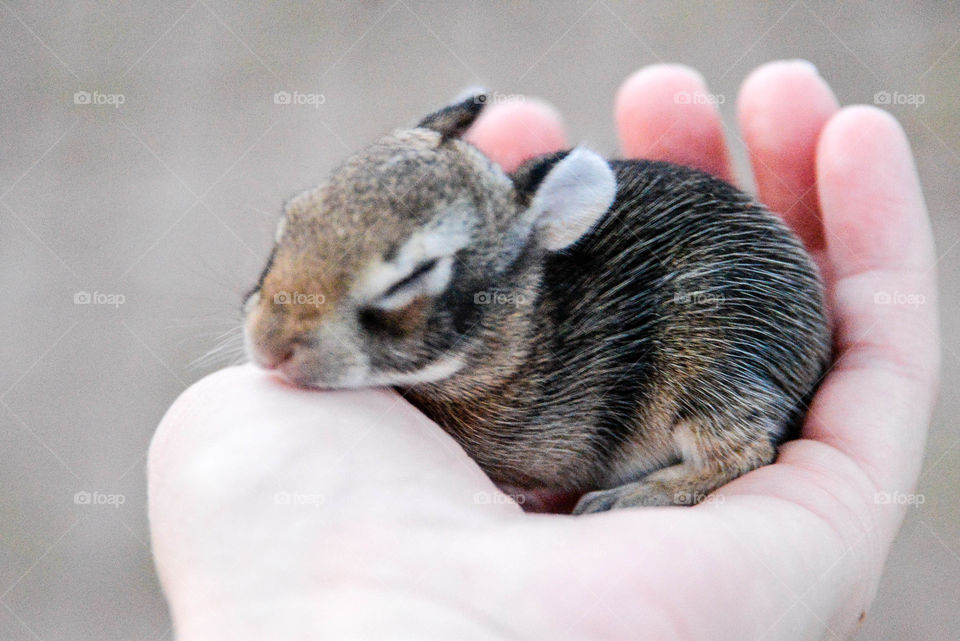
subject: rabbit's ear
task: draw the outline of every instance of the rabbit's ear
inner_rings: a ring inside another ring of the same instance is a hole
[[[466,92],[456,99],[455,102],[428,115],[420,121],[417,126],[439,132],[444,140],[461,136],[474,122],[488,101],[489,93],[483,89],[474,89]]]
[[[519,193],[529,198],[529,209],[522,217],[532,223],[532,235],[538,244],[550,251],[558,251],[572,245],[592,228],[613,203],[616,195],[616,182],[614,174],[608,162],[596,153],[583,147],[578,147],[568,152],[563,152],[549,156],[527,168],[513,179]]]

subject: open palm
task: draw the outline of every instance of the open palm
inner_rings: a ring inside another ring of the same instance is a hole
[[[828,87],[809,65],[795,62],[765,65],[747,79],[739,97],[740,130],[749,150],[760,200],[787,220],[817,259],[825,275],[835,339],[835,361],[812,404],[801,439],[784,445],[776,463],[754,471],[721,488],[700,506],[622,510],[580,517],[526,513],[497,490],[451,438],[391,390],[315,392],[296,389],[251,366],[223,370],[193,386],[175,403],[159,428],[150,451],[150,520],[157,565],[180,639],[467,638],[793,639],[846,637],[854,630],[873,597],[887,552],[903,516],[903,501],[916,480],[937,382],[938,362],[934,263],[929,226],[908,143],[894,118],[869,106],[839,109]],[[680,66],[647,67],[626,81],[617,96],[616,115],[625,154],[674,161],[732,178],[721,124],[700,76]],[[510,170],[525,158],[567,145],[558,115],[536,102],[492,106],[467,137]]]

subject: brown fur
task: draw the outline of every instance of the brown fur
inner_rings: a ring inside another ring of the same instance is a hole
[[[537,240],[541,186],[569,156],[560,154],[535,160],[510,177],[459,136],[481,109],[470,98],[427,117],[418,128],[397,131],[350,158],[322,184],[288,202],[282,236],[248,306],[246,326],[251,356],[305,386],[336,387],[391,384],[449,432],[495,481],[517,487],[585,492],[577,513],[629,506],[695,503],[727,481],[774,459],[777,445],[797,426],[830,352],[818,273],[794,236],[774,217],[733,187],[695,171],[662,163],[614,161],[607,168],[616,178],[616,200],[572,246],[547,251]],[[284,293],[320,294],[324,298],[277,303]],[[592,198],[571,182],[574,197]]]

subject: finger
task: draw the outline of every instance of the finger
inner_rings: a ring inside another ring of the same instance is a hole
[[[710,95],[701,75],[687,66],[659,64],[645,67],[625,80],[618,92],[615,104],[615,117],[624,153],[629,157],[667,161],[697,168],[730,181],[732,174],[721,123],[715,104],[719,98]]]
[[[814,400],[804,435],[831,444],[861,464],[880,491],[909,491],[916,477],[936,387],[939,363],[933,248],[929,224],[909,146],[902,129],[892,116],[875,108],[862,106],[843,109],[829,121],[820,138],[816,168],[828,259],[837,278],[831,292],[836,318],[836,363]],[[890,518],[900,518],[894,509]]]
[[[829,118],[838,111],[837,102],[830,88],[809,62],[799,60],[769,63],[760,67],[745,80],[738,99],[738,120],[747,146],[760,200],[771,210],[780,214],[810,250],[817,251],[822,247],[823,239],[819,213],[818,194],[815,188],[815,154],[818,137]]]
[[[276,627],[254,607],[266,597],[286,614],[309,602],[308,610],[288,619],[306,623],[303,631],[291,629],[289,638],[309,638],[338,611],[331,585],[368,586],[377,593],[385,576],[409,577],[411,568],[423,569],[423,576],[449,576],[422,563],[447,540],[461,546],[463,539],[447,535],[461,527],[471,533],[522,515],[520,508],[506,500],[454,440],[392,390],[317,391],[296,388],[270,373],[247,366],[224,369],[191,386],[170,408],[157,430],[148,454],[148,496],[151,542],[157,571],[178,630],[184,638],[218,638],[222,629],[230,629],[229,638],[275,638]],[[363,588],[349,591],[349,599],[363,604]]]
[[[392,390],[366,389],[343,391],[304,390],[286,383],[273,374],[247,365],[218,371],[193,385],[176,401],[162,421],[151,444],[148,465],[153,508],[161,495],[183,501],[182,491],[192,492],[191,504],[206,508],[226,498],[216,493],[218,487],[257,487],[259,491],[288,489],[301,485],[331,493],[325,506],[341,508],[340,503],[355,503],[358,509],[365,506],[354,495],[363,495],[365,487],[389,484],[394,492],[443,488],[432,495],[438,500],[452,495],[463,509],[477,509],[470,499],[474,491],[496,491],[494,486],[451,437]],[[376,470],[368,478],[354,478],[357,470]],[[343,479],[353,479],[350,487],[343,487]]]
[[[839,278],[871,270],[888,270],[901,271],[930,269],[933,256],[929,223],[909,145],[899,124],[891,115],[872,106],[848,107],[835,116],[824,130],[818,149],[817,177],[824,214],[827,248]]]
[[[503,167],[504,171],[511,172],[526,160],[536,156],[560,150],[569,147],[561,116],[558,111],[546,102],[534,99],[524,99],[495,104],[486,109],[467,133],[466,138]]]
[[[785,540],[794,532],[803,532],[801,539],[784,548],[763,539],[762,528],[738,532],[737,538],[764,558],[762,566],[774,569],[785,557],[782,549],[790,549],[794,557],[826,561],[827,567],[803,578],[793,590],[816,615],[816,619],[841,632],[852,630],[868,606],[878,583],[883,561],[906,508],[889,499],[895,492],[910,493],[917,476],[936,386],[938,359],[933,274],[928,270],[933,257],[929,226],[907,140],[894,118],[873,108],[855,107],[842,110],[829,120],[820,137],[815,164],[825,232],[826,253],[838,277],[831,290],[838,319],[836,362],[819,389],[808,412],[802,439],[784,444],[775,464],[757,469],[721,489],[728,500],[730,528],[739,528],[744,515],[736,513],[767,497],[779,499],[764,513],[767,522],[812,521],[775,535]],[[915,293],[923,304],[878,303],[875,294],[883,290]],[[795,516],[771,519],[773,509],[793,510]],[[824,536],[814,535],[819,524],[829,526]],[[787,568],[780,576],[803,576]],[[805,595],[817,595],[817,602],[809,604]]]

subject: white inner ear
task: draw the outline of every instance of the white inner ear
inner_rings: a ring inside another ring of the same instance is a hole
[[[616,179],[607,161],[594,152],[578,146],[552,168],[537,190],[531,204],[539,243],[548,250],[557,251],[567,247],[586,234],[609,208],[616,198]]]
[[[429,270],[391,294],[377,299],[373,303],[374,307],[388,311],[400,309],[408,305],[416,298],[423,295],[437,295],[446,289],[453,272],[453,255],[437,259],[435,265]]]

